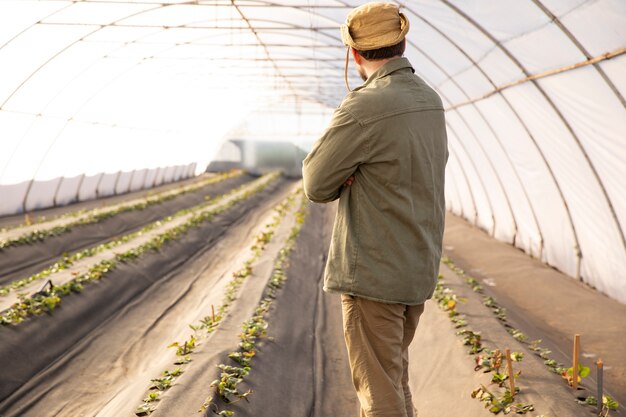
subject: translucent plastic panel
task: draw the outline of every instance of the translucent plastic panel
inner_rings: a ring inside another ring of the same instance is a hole
[[[108,26],[102,28],[96,32],[89,35],[84,38],[86,41],[93,42],[120,42],[127,43],[137,41],[147,37],[153,34],[161,33],[164,29],[160,28],[126,27],[112,26]],[[190,31],[193,29],[184,29]]]
[[[170,166],[171,167],[167,167],[164,171],[163,177],[162,179],[163,183],[168,183],[172,181],[174,177],[176,169],[176,167]]]
[[[158,172],[160,168],[154,168],[148,170],[144,178],[144,182],[142,188],[146,189],[151,188],[156,185],[155,184],[157,179]]]
[[[0,184],[8,184],[3,179],[8,165],[14,154],[18,149],[22,139],[32,124],[36,121],[36,117],[32,115],[0,111],[0,124],[2,137],[0,141]]]
[[[590,0],[541,0],[542,4],[546,7],[555,15],[559,17],[567,13],[589,1]]]
[[[500,240],[512,243],[515,235],[515,225],[511,208],[508,202],[502,182],[482,144],[477,138],[466,120],[456,110],[446,113],[447,124],[450,130],[454,130],[459,140],[452,145],[463,150],[472,161],[474,167],[478,172],[481,183],[487,191],[487,198],[489,202],[489,209],[492,215],[489,219],[486,219],[484,228]]]
[[[524,78],[525,76],[521,69],[499,48],[495,48],[482,60],[478,64],[481,68],[496,85],[499,86]]]
[[[585,67],[540,80],[540,85],[544,88],[566,118],[578,136],[596,169],[614,207],[623,231],[626,224],[626,194],[624,190],[624,161],[626,161],[626,150],[624,146],[624,132],[626,132],[626,111],[606,84],[592,67]]]
[[[328,8],[319,7],[313,8],[305,8],[302,10],[311,10],[311,12],[317,15],[323,16],[331,21],[338,23],[344,23],[348,14],[351,10],[351,7],[342,5],[342,7]]]
[[[352,3],[349,1],[321,0],[315,0],[314,2],[308,1],[304,2],[301,0],[272,0],[271,3],[273,4],[291,6],[300,6],[304,5],[319,6],[341,6],[343,7],[345,3]],[[258,3],[263,3],[267,4],[267,1],[257,2]],[[356,2],[352,2],[353,5]],[[306,9],[306,6],[303,8]]]
[[[119,20],[132,15],[140,14],[141,12],[155,7],[155,5],[119,3],[111,4],[98,3],[78,2],[44,19],[43,23],[81,24],[106,25],[112,24]]]
[[[316,49],[309,47],[273,46],[269,46],[268,49],[271,57],[286,55],[284,56],[298,56],[310,60],[312,69],[317,65],[315,61],[321,59],[329,59],[340,60],[345,54],[345,50],[342,48],[318,48]]]
[[[500,139],[495,136],[491,127],[474,105],[467,105],[456,110],[469,125],[474,137],[480,142],[480,148],[484,150],[487,158],[492,162],[497,178],[503,185],[504,192],[510,205],[511,214],[495,209],[495,222],[498,227],[502,224],[508,224],[512,216],[514,220],[514,233],[515,245],[530,253],[533,249],[531,243],[541,239],[532,206],[521,181],[519,177],[518,168],[514,166]]]
[[[166,183],[166,177],[168,174],[171,178],[171,168],[169,167],[162,167],[157,173],[157,175],[155,181],[155,186],[160,185]]]
[[[51,180],[43,181],[35,181],[32,183],[25,200],[25,208],[26,212],[53,206],[55,201],[55,197],[58,188],[61,184],[62,178],[59,177]]]
[[[257,33],[263,43],[270,44],[279,44],[300,45],[312,48],[322,48],[329,47],[329,49],[337,49],[342,50],[345,54],[345,46],[339,41],[318,35],[315,33],[300,31],[290,31],[286,33],[283,31],[278,32],[269,30]]]
[[[494,226],[493,219],[493,215],[490,202],[489,197],[486,193],[483,182],[480,176],[477,172],[474,164],[466,150],[460,143],[461,138],[458,138],[455,130],[454,130],[449,123],[447,127],[449,142],[451,153],[454,152],[463,174],[468,182],[476,210],[476,215],[475,224],[479,227],[487,231],[492,235]]]
[[[90,67],[73,79],[71,83],[67,84],[47,107],[47,114],[67,119],[72,117],[95,96],[107,86],[110,82],[135,66],[135,62],[116,59],[104,59],[99,61],[96,65]]]
[[[447,75],[430,60],[424,55],[411,46],[407,45],[407,48],[405,52],[405,57],[407,57],[416,71],[416,73],[432,86],[438,85],[447,79]]]
[[[106,141],[106,138],[97,134],[102,128],[93,129],[93,126],[78,129],[76,128],[84,125],[74,122],[65,122],[57,132],[54,140],[48,148],[45,158],[41,162],[36,178],[40,180],[64,176],[73,177],[84,173],[93,174],[107,170],[103,165],[112,163],[106,160],[110,142]]]
[[[620,0],[598,0],[596,1],[588,2],[562,18],[563,23],[581,43],[593,57],[624,47],[626,36],[626,1]]]
[[[131,182],[134,175],[135,171],[129,172],[124,172],[118,176],[115,186],[114,191],[115,194],[123,194],[129,192],[131,187]]]
[[[5,105],[6,109],[36,114],[45,112],[47,105],[71,83],[108,53],[123,46],[118,43],[91,43],[82,41],[73,45],[43,67],[17,91]]]
[[[63,178],[61,183],[58,188],[54,200],[57,205],[64,205],[72,203],[78,201],[79,191],[80,186],[84,180],[84,175],[74,176],[76,177],[67,178]]]
[[[122,174],[120,171],[116,173],[104,173],[99,180],[96,191],[98,198],[110,196],[114,195],[116,190],[117,182],[119,178]]]
[[[445,192],[446,206],[448,210],[452,211],[455,215],[461,216],[462,209],[461,208],[461,203],[459,193],[457,189],[455,179],[452,175],[450,170],[447,166],[445,174]]]
[[[168,4],[187,3],[190,1],[188,0],[159,0],[158,3],[161,4]],[[156,1],[148,0],[124,0],[125,3],[156,3]],[[119,0],[82,0],[86,2],[113,3],[119,3]],[[223,1],[217,0],[213,0],[212,3],[224,3]]]
[[[245,18],[251,21],[253,26],[255,21],[277,22],[300,27],[335,27],[339,30],[339,24],[345,20],[345,16],[339,20],[334,20],[318,15],[310,13],[305,9],[301,9],[285,7],[250,7],[240,6],[239,10]]]
[[[469,99],[468,95],[462,90],[459,87],[453,80],[448,79],[440,85],[436,87],[439,93],[446,97],[446,100],[454,104],[457,104],[465,102]]]
[[[626,76],[623,75],[626,74],[626,55],[623,55],[601,63],[600,66],[611,80],[618,90],[622,96],[622,97],[626,97]]]
[[[480,59],[490,50],[494,47],[493,42],[468,21],[442,2],[434,2],[430,0],[417,0],[406,4],[403,10],[409,11],[408,16],[412,24],[417,21],[418,17],[425,19],[431,24],[435,26],[455,43],[475,61]],[[419,37],[415,41],[420,44]]]
[[[478,98],[492,91],[494,87],[488,80],[483,73],[481,73],[474,65],[466,70],[454,76],[455,80],[467,95],[471,98]]]
[[[505,41],[532,31],[548,23],[549,19],[532,1],[524,0],[501,0],[495,1],[473,0],[452,0],[451,2],[464,13],[466,14],[498,40]]]
[[[97,198],[97,190],[101,180],[105,174],[101,174],[93,175],[85,175],[82,180],[78,193],[78,197],[79,201],[83,201],[92,199]]]
[[[213,38],[218,38],[220,43],[226,43],[226,36],[234,38],[238,44],[246,41],[239,38],[242,34],[230,30],[208,29],[184,28],[170,28],[156,31],[149,35],[143,37],[137,42],[142,43],[152,43],[173,45],[181,43],[197,42],[210,43],[209,40]],[[248,36],[247,39],[252,39]]]
[[[613,220],[608,203],[584,155],[567,129],[556,113],[548,104],[536,87],[529,83],[506,90],[505,94],[517,110],[537,140],[559,182],[574,222],[584,262],[583,277],[589,283],[599,288],[607,289],[606,277],[619,276],[620,270],[611,270],[611,266],[626,265],[626,258],[617,226]],[[564,258],[561,263],[572,263],[574,250],[559,254]],[[612,259],[622,260],[616,263]]]
[[[21,32],[29,28],[43,18],[72,5],[72,2],[66,1],[48,1],[44,2],[40,1],[22,0],[4,0],[0,2],[0,47],[4,46],[10,40]]]
[[[0,107],[15,90],[43,65],[61,51],[72,43],[77,41],[83,36],[97,29],[97,27],[90,26],[36,25],[19,36],[0,50],[0,68],[2,68],[2,77],[0,77]]]
[[[446,170],[454,183],[459,196],[460,210],[454,214],[461,215],[471,223],[474,224],[476,219],[476,211],[475,206],[471,192],[471,187],[467,181],[459,164],[459,162],[454,152],[450,152],[449,158],[446,166]]]
[[[446,69],[447,73],[454,74],[466,69],[472,65],[471,61],[454,45],[439,33],[432,28],[416,18],[411,20],[411,27],[407,36],[407,40],[421,50],[433,60]]]
[[[523,125],[499,94],[476,103],[495,130],[519,174],[523,185],[533,207],[538,224],[543,237],[542,260],[556,266],[570,275],[575,272],[575,265],[570,263],[563,263],[563,254],[573,253],[574,241],[565,206],[547,166],[538,150],[531,140]],[[533,249],[532,255],[537,256],[542,241],[534,241],[527,245]]]
[[[217,7],[194,5],[166,5],[155,10],[151,10],[136,16],[130,17],[119,22],[120,25],[143,26],[152,26],[175,27],[180,26],[203,27],[216,27],[231,28],[235,27],[248,28],[245,22],[233,7]]]
[[[64,124],[63,120],[56,119],[45,117],[37,117],[27,131],[23,137],[16,138],[19,142],[8,163],[0,181],[0,183],[7,184],[13,184],[34,178],[39,169],[42,162],[45,158],[47,153],[54,142],[58,133],[62,128]],[[51,179],[59,175],[48,176],[40,179],[45,180]]]
[[[121,58],[127,60],[138,61],[147,59],[171,49],[175,47],[174,45],[151,44],[141,43],[130,43],[109,53],[107,57],[113,59],[117,59]]]
[[[162,47],[160,51],[155,50],[154,55],[158,58],[178,59],[183,60],[187,58],[215,60],[227,60],[231,59],[238,60],[257,59],[266,57],[264,50],[261,46],[243,46],[225,47],[217,45],[187,44],[183,44],[164,49]]]
[[[530,74],[539,73],[548,70],[561,68],[587,59],[558,26],[553,23],[503,44],[520,62]]]
[[[0,185],[0,194],[3,198],[0,199],[0,216],[11,215],[21,213],[23,212],[23,202],[26,196],[27,191],[31,181],[24,181],[17,184],[5,185]]]

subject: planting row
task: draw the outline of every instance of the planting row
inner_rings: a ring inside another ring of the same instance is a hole
[[[45,270],[1,288],[0,293],[5,294],[0,299],[0,324],[18,324],[26,317],[53,311],[63,297],[75,292],[80,292],[85,284],[99,279],[113,269],[118,263],[130,261],[139,257],[148,250],[158,250],[164,243],[181,237],[191,228],[203,222],[209,221],[216,215],[265,188],[270,183],[276,180],[280,174],[272,173],[219,197],[194,207],[181,210],[175,214],[150,224],[138,231],[100,245],[69,255]],[[42,288],[36,281],[47,279],[46,285]]]
[[[181,323],[197,323],[214,309],[217,315],[227,281],[247,257],[254,238],[263,230],[262,226],[271,222],[272,209],[287,197],[291,182],[281,178],[270,183],[264,190],[237,204],[206,222],[189,229],[182,239],[168,241],[158,252],[148,251],[132,262],[120,263],[100,280],[90,283],[81,294],[62,298],[62,303],[53,313],[26,320],[17,326],[0,326],[0,363],[6,369],[12,369],[0,381],[0,414],[8,417],[49,415],[70,416],[86,414],[104,416],[129,415],[138,404],[149,380],[156,377],[165,369],[173,370],[172,364],[175,348],[165,348],[174,341],[188,340],[189,328]],[[249,286],[258,280],[254,279],[245,284],[243,298],[247,297]],[[192,355],[194,368],[199,359]],[[195,396],[203,399],[206,394]]]
[[[435,294],[440,307],[448,314],[456,329],[461,329],[456,333],[463,338],[463,344],[470,346],[470,354],[475,355],[476,371],[493,372],[491,382],[501,387],[511,382],[511,375],[500,371],[503,366],[503,362],[508,360],[520,362],[525,354],[514,352],[509,355],[504,355],[502,350],[496,349],[489,350],[483,344],[483,338],[480,332],[469,329],[466,316],[461,314],[457,310],[458,303],[468,301],[457,296],[451,288],[444,286],[444,282],[441,276]],[[481,296],[483,305],[489,309],[500,324],[505,328],[507,333],[523,348],[527,348],[529,352],[537,356],[549,371],[562,376],[562,380],[569,386],[576,386],[589,375],[590,369],[581,365],[568,368],[551,358],[549,349],[541,346],[541,340],[529,340],[528,336],[510,324],[508,320],[506,310],[498,304],[494,298],[485,294],[484,289],[476,279],[467,275],[448,258],[444,257],[441,261],[471,288],[472,292]],[[515,412],[522,415],[533,409],[533,405],[526,405],[515,402],[515,396],[518,390],[514,383],[502,393],[497,393],[482,385],[471,394],[485,403],[487,407],[493,414]],[[616,410],[619,405],[607,394],[602,395],[603,399],[599,407],[595,397],[588,394],[582,395],[576,391],[575,397],[577,403],[585,406],[592,405],[598,408],[597,413],[602,416],[608,416],[610,412]],[[512,377],[517,378],[521,374],[520,370]],[[565,413],[565,407],[561,405],[561,411]],[[586,389],[578,386],[578,390]]]
[[[232,316],[232,308],[239,313],[244,309],[249,307],[248,303],[256,298],[262,284],[268,280],[268,273],[266,264],[268,259],[272,259],[285,253],[284,248],[288,246],[293,238],[288,232],[296,222],[301,222],[302,200],[302,190],[296,190],[285,201],[277,206],[272,219],[254,239],[249,255],[239,270],[233,273],[231,279],[224,287],[224,292],[221,304],[216,308],[213,304],[208,314],[196,323],[188,325],[193,332],[184,342],[176,342],[168,346],[176,350],[172,364],[177,367],[173,370],[165,369],[160,376],[152,379],[149,389],[145,394],[143,401],[134,412],[140,416],[153,414],[160,403],[166,400],[163,396],[183,374],[195,380],[189,373],[189,367],[195,367],[190,362],[194,361],[198,349],[211,350],[225,343],[212,337],[227,317]],[[228,339],[236,336],[225,329],[220,336]],[[206,368],[202,363],[197,363],[195,370],[197,372]],[[253,276],[255,284],[245,284]]]
[[[140,211],[154,205],[159,204],[218,182],[241,175],[241,171],[234,171],[229,173],[219,174],[197,182],[170,190],[125,202],[120,204],[90,209],[86,209],[67,213],[54,219],[48,220],[44,218],[35,224],[25,224],[15,227],[0,230],[0,249],[28,244],[45,240],[47,238],[67,233],[77,226],[96,223],[119,214],[132,211]]]
[[[307,203],[303,197],[296,216],[296,223],[293,227],[286,242],[275,262],[273,271],[262,298],[259,302],[251,318],[242,323],[242,331],[239,336],[239,349],[229,353],[228,358],[235,362],[228,364],[222,363],[218,365],[220,372],[219,378],[210,384],[215,390],[215,394],[208,397],[199,409],[203,411],[211,408],[214,413],[219,415],[232,416],[236,413],[228,409],[228,405],[241,400],[252,394],[251,390],[240,391],[239,386],[251,372],[254,358],[257,354],[257,345],[260,338],[267,336],[268,323],[266,319],[267,314],[275,299],[278,291],[283,285],[287,277],[285,273],[289,256],[292,251],[305,219]]]

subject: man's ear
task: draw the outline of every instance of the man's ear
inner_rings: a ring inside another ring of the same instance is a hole
[[[357,51],[356,49],[352,48],[351,49],[352,55],[354,60],[356,64],[361,65],[363,58]]]

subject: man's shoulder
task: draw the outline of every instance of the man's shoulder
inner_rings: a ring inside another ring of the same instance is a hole
[[[362,125],[364,125],[399,114],[415,111],[436,110],[443,110],[442,102],[438,94],[427,84],[418,77],[412,74],[397,74],[377,80],[364,88],[354,90],[345,97],[338,110],[349,115]]]

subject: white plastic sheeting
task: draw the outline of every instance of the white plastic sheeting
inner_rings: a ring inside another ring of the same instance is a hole
[[[342,77],[345,54],[337,28],[357,1],[311,0],[112,1],[0,0],[0,214],[145,188],[186,177],[204,168],[228,132],[254,132],[257,123],[249,114],[266,114],[261,130],[275,129],[277,138],[287,135],[286,123],[276,122],[291,108],[301,131],[322,130],[324,122],[305,113],[335,108],[345,93]],[[626,191],[626,110],[626,3],[622,0],[410,0],[401,4],[411,23],[406,54],[418,74],[439,91],[446,106],[451,155],[447,173],[447,207],[496,237],[626,303]],[[350,80],[352,87],[361,82],[353,69]]]

